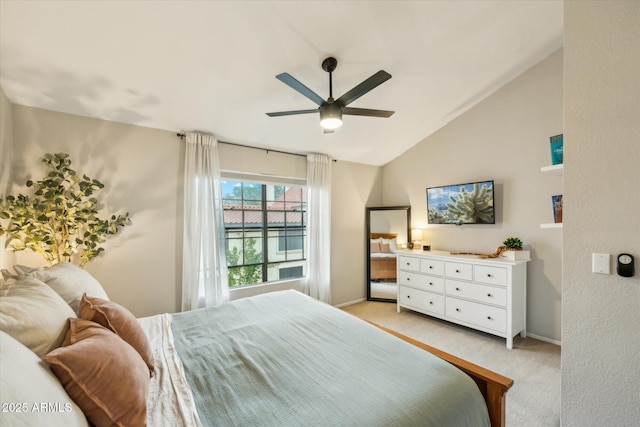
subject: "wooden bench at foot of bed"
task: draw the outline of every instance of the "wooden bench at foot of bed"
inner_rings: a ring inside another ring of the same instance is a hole
[[[433,354],[452,364],[470,376],[477,384],[486,402],[492,427],[504,427],[506,423],[505,410],[506,406],[506,393],[513,384],[513,380],[460,358],[437,349],[414,339],[365,319],[362,319],[369,323],[407,342]]]

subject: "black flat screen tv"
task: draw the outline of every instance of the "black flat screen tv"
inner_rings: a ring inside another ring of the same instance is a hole
[[[492,180],[469,183],[426,188],[428,224],[495,224],[494,191],[494,182]]]

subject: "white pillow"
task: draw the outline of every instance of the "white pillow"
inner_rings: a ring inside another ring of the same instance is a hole
[[[14,282],[20,278],[16,275],[10,273],[9,270],[3,268],[0,272],[1,274],[2,272],[2,279],[0,279],[0,287],[4,287],[8,282]]]
[[[49,351],[60,346],[68,329],[68,318],[77,316],[70,307],[59,295],[43,282],[33,277],[24,277],[13,284],[8,285],[0,291],[0,329],[12,336],[41,357]]]
[[[107,295],[102,286],[91,274],[75,265],[68,262],[62,262],[47,268],[33,268],[17,265],[13,267],[20,277],[26,276],[36,278],[47,284],[63,298],[72,308],[78,314],[79,304],[83,294],[93,297],[109,300]]]
[[[61,427],[87,427],[88,423],[82,411],[67,394],[57,378],[53,375],[48,366],[35,354],[10,335],[0,331],[0,394],[3,406],[0,416],[1,425],[27,427],[38,427],[42,426]]]
[[[381,238],[380,240],[382,244],[383,243],[389,244],[391,252],[395,253],[398,249],[397,246],[396,239],[387,239]]]

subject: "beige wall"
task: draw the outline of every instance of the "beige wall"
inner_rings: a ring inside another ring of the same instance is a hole
[[[0,198],[4,198],[10,191],[9,185],[13,155],[13,107],[1,86],[0,88]],[[14,263],[15,259],[14,254],[4,251],[5,241],[5,236],[0,236],[0,269],[4,269],[8,268]]]
[[[178,223],[182,157],[179,140],[169,132],[99,120],[22,106],[14,105],[14,170],[12,175],[14,184],[23,184],[29,178],[40,179],[44,174],[44,169],[38,160],[47,152],[65,152],[71,154],[72,166],[78,171],[103,182],[106,186],[98,195],[104,206],[104,215],[128,210],[134,223],[106,242],[104,254],[86,266],[87,270],[98,278],[112,299],[125,305],[138,317],[160,312],[175,311],[178,307],[178,283],[181,272],[181,229]],[[17,263],[38,266],[43,264],[40,257],[21,251],[17,256]]]
[[[12,106],[3,89],[0,86],[0,159],[2,159],[0,163],[0,198],[4,198],[7,193],[11,169],[12,155],[12,139],[13,135],[12,116]]]
[[[366,236],[365,223],[366,207],[379,205],[381,201],[381,174],[382,168],[355,163],[337,161],[334,165],[332,172],[332,209],[331,264],[332,304],[337,305],[360,300],[366,298],[366,247],[368,240]]]
[[[562,192],[562,177],[541,175],[540,167],[550,164],[549,136],[563,132],[562,111],[562,51],[560,50],[493,94],[481,103],[418,144],[383,168],[383,200],[386,205],[410,204],[412,208],[412,228],[424,228],[422,244],[431,244],[431,249],[491,253],[509,236],[520,236],[533,259],[528,265],[527,318],[527,332],[558,343],[561,339],[561,303],[562,229],[540,230],[540,223],[553,222],[551,196]],[[426,187],[471,182],[479,180],[495,180],[496,225],[427,225],[426,208]]]
[[[565,1],[564,107],[566,159],[564,189],[566,196],[565,208],[563,288],[562,414],[563,426],[638,426],[640,416],[640,186],[640,1]],[[635,255],[637,273],[630,279],[615,274],[614,255],[626,252]],[[591,274],[591,256],[594,252],[612,254],[612,275]]]
[[[13,105],[14,169],[12,175],[12,192],[24,191],[24,182],[31,178],[40,179],[44,171],[38,160],[45,152],[65,152],[70,153],[75,169],[101,181],[106,185],[98,196],[105,204],[104,213],[130,212],[133,224],[105,244],[105,254],[85,266],[103,285],[112,299],[125,305],[138,317],[163,312],[173,312],[179,310],[181,272],[183,143],[171,132],[93,119],[17,105]],[[365,298],[364,223],[365,206],[372,201],[379,203],[381,168],[345,162],[337,162],[333,164],[332,197],[332,304],[340,304]],[[237,147],[221,145],[221,168],[306,177],[306,160],[302,157]],[[43,265],[38,256],[25,252],[16,254],[16,263],[36,266]],[[239,292],[234,297],[248,295],[252,292]]]

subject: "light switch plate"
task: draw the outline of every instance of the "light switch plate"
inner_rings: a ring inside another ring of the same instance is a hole
[[[610,275],[610,254],[592,253],[592,272],[597,274],[601,274]]]

